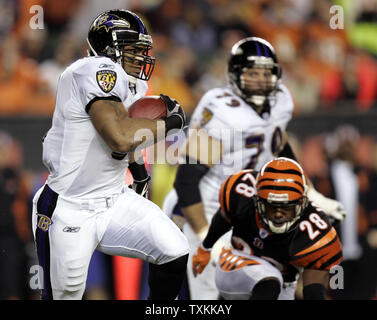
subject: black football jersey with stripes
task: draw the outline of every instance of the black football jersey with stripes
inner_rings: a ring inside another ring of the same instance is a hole
[[[342,258],[342,250],[338,235],[325,214],[309,202],[302,215],[292,228],[290,232],[279,234],[268,231],[261,222],[261,219],[256,209],[255,200],[255,173],[249,170],[245,170],[230,177],[223,183],[220,194],[220,202],[223,216],[232,224],[232,243],[233,247],[248,254],[263,257],[272,263],[281,271],[286,282],[294,281],[298,271],[302,268],[328,270],[333,266],[339,264]]]

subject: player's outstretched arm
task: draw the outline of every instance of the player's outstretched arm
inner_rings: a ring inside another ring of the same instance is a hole
[[[185,158],[185,163],[179,165],[174,186],[177,192],[180,206],[185,217],[188,222],[200,241],[204,239],[209,227],[209,223],[206,218],[199,188],[200,181],[212,166],[220,161],[222,150],[222,146],[220,141],[215,139],[207,134],[202,130],[191,130],[181,156]]]
[[[231,224],[224,218],[220,208],[213,217],[207,234],[201,245],[198,248],[196,253],[192,259],[192,268],[194,276],[203,272],[203,271],[208,264],[210,260],[211,256],[211,251],[216,242],[220,237],[231,229]]]

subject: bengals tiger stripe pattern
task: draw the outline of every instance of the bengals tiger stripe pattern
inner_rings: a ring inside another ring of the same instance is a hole
[[[302,197],[306,189],[306,184],[304,174],[302,168],[293,160],[286,158],[280,158],[268,162],[261,170],[257,182],[257,192],[259,197],[265,199],[270,199],[271,195],[282,196],[281,200],[294,201]]]
[[[307,248],[295,254],[293,258],[290,262],[291,264],[299,267],[303,267],[309,269],[330,270],[333,266],[337,265],[341,262],[342,258],[342,247],[337,233],[333,227],[323,236],[323,237]]]
[[[234,196],[234,192],[233,191],[236,184],[240,182],[245,174],[250,173],[254,176],[257,174],[252,170],[243,170],[227,178],[223,183],[220,189],[219,196],[219,202],[223,213],[225,218],[228,222],[230,221],[229,217],[229,213],[236,204],[237,200]],[[248,183],[249,186],[254,188],[254,185],[251,184],[250,181],[243,181],[244,183]]]
[[[220,256],[219,263],[220,268],[224,271],[232,271],[243,268],[243,267],[251,265],[256,265],[260,264],[259,262],[250,258],[244,256],[240,256],[232,253],[230,249],[228,250],[223,249],[223,250]]]

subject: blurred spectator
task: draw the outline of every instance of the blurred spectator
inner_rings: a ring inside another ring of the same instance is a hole
[[[342,242],[344,259],[341,264],[344,271],[344,289],[332,290],[331,295],[332,299],[360,299],[364,300],[375,298],[377,283],[377,201],[376,197],[377,189],[377,172],[375,168],[375,158],[373,154],[375,146],[375,139],[367,136],[360,136],[359,132],[353,127],[348,125],[344,125],[339,127],[324,140],[320,137],[308,139],[302,146],[302,163],[308,175],[317,189],[325,195],[339,200],[346,208],[347,216],[344,222],[337,226]]]
[[[0,0],[0,9],[1,7],[0,14],[0,43],[2,43],[7,35],[13,30],[16,23],[17,17],[18,19],[19,8],[16,1],[10,0]]]
[[[57,86],[60,75],[64,71],[66,67],[78,58],[78,46],[75,40],[75,38],[71,38],[67,33],[61,36],[58,46],[56,48],[54,56],[52,59],[45,60],[40,66],[40,69],[42,78],[47,84],[50,92],[54,94],[56,93]]]
[[[377,191],[377,161],[375,152],[376,146],[376,139],[372,136],[361,136],[354,149],[355,171],[358,177],[359,187],[359,239],[363,250],[363,254],[359,262],[359,267],[358,272],[363,276],[358,279],[358,291],[360,287],[361,294],[358,294],[358,299],[377,299],[377,207],[377,201],[376,197]]]
[[[204,3],[199,1],[188,1],[183,3],[183,10],[182,15],[176,21],[171,29],[171,38],[178,46],[182,46],[190,50],[198,56],[197,62],[201,65],[205,64],[207,61],[213,54],[216,49],[216,30],[214,25],[209,21],[208,10],[204,7]]]
[[[176,97],[184,108],[185,112],[189,114],[195,105],[196,100],[195,100],[189,85],[184,78],[195,68],[195,56],[192,52],[178,46],[170,45],[168,50],[163,54],[165,55],[158,57],[158,52],[154,51],[158,59],[154,73],[151,79],[151,94],[157,94],[164,93]]]
[[[19,145],[6,132],[0,132],[0,233],[0,299],[25,299],[25,287],[27,280],[27,272],[26,267],[27,263],[26,248],[26,244],[30,242],[32,238],[29,222],[29,208],[28,204],[29,196],[29,191],[23,179],[22,172],[20,167],[22,154],[20,152]]]
[[[354,66],[359,89],[357,93],[356,99],[357,107],[361,110],[367,111],[376,101],[377,95],[377,61],[368,54],[360,52],[356,57],[356,60]]]
[[[217,87],[221,87],[226,85],[226,67],[223,63],[227,60],[225,58],[223,59],[217,58],[219,59],[212,59],[209,65],[207,72],[200,77],[195,86],[195,95],[197,98],[197,102],[203,94],[209,90]]]
[[[333,188],[334,197],[342,203],[346,209],[347,215],[343,223],[339,226],[340,230],[340,236],[343,247],[343,260],[345,264],[348,261],[354,261],[359,259],[362,252],[358,239],[358,214],[359,192],[358,178],[354,171],[355,167],[354,154],[354,147],[357,143],[360,137],[359,133],[353,126],[344,125],[337,128],[334,133],[327,136],[325,142],[325,150],[329,159],[329,172]]]
[[[351,12],[353,20],[352,23],[347,30],[349,36],[349,40],[353,47],[362,48],[372,53],[376,58],[377,54],[377,44],[375,40],[377,36],[377,2],[374,0],[362,0],[358,1],[344,0],[339,3],[345,2],[346,6]]]
[[[15,113],[50,114],[53,108],[54,98],[46,88],[46,83],[41,79],[39,65],[33,60],[27,57],[21,52],[20,42],[15,35],[9,35],[6,40],[2,43],[0,54],[0,113],[4,114]]]
[[[139,14],[150,20],[146,22],[153,26],[153,34],[159,38],[154,49],[154,55],[164,57],[157,60],[156,88],[161,88],[166,81],[166,87],[175,87],[170,83],[176,80],[181,90],[184,100],[197,99],[210,83],[215,83],[222,71],[217,67],[218,63],[229,51],[229,43],[235,43],[237,39],[247,36],[259,36],[268,40],[274,45],[284,70],[283,76],[290,88],[296,103],[296,114],[313,112],[319,109],[333,108],[340,100],[349,99],[356,101],[355,110],[368,111],[373,107],[377,96],[377,50],[375,45],[377,34],[377,5],[375,0],[352,1],[348,0],[299,0],[254,0],[251,5],[250,0],[201,0],[189,1],[177,0],[155,1],[116,0],[109,3],[98,0],[54,0],[46,1],[26,0],[22,1],[0,0],[3,8],[1,14],[6,16],[1,20],[0,37],[14,38],[11,45],[6,38],[0,52],[0,60],[6,63],[6,67],[0,67],[0,89],[0,110],[9,114],[23,112],[50,115],[54,98],[47,95],[55,91],[56,81],[62,66],[68,64],[74,50],[85,56],[87,25],[99,12],[114,8],[136,9]],[[330,7],[335,4],[343,6],[345,15],[345,29],[332,29],[329,24],[331,18]],[[33,5],[40,5],[44,12],[44,30],[31,30],[29,24],[32,14],[29,9]],[[188,60],[183,71],[170,70],[172,65],[181,65],[186,56]],[[16,75],[16,65],[27,64],[20,69],[29,70],[22,75]],[[9,50],[16,52],[8,64]],[[42,77],[36,63],[43,64]],[[188,112],[196,102],[188,102]]]
[[[316,76],[312,75],[303,57],[298,57],[295,59],[295,63],[282,63],[282,67],[284,68],[284,72],[282,78],[291,92],[294,101],[295,107],[294,114],[301,114],[305,113],[308,114],[314,112],[318,107],[320,100],[319,98],[320,94],[320,81]]]
[[[75,9],[69,16],[70,19],[67,22],[67,26],[65,30],[68,32],[71,38],[75,37],[75,41],[78,43],[82,43],[86,41],[88,30],[88,24],[96,18],[99,14],[108,10],[119,8],[126,9],[130,9],[131,0],[112,0],[111,2],[107,2],[102,0],[81,0],[79,4],[75,8]]]
[[[232,45],[242,38],[253,35],[252,25],[249,22],[253,20],[253,16],[255,13],[255,9],[258,6],[252,6],[246,1],[231,1],[213,0],[209,1],[212,5],[211,9],[207,11],[212,23],[216,31],[217,43],[217,47],[222,51],[228,54]],[[236,38],[232,37],[230,36],[236,36]]]

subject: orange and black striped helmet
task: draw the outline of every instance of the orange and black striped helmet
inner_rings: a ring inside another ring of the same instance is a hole
[[[307,196],[306,198],[307,187],[304,172],[300,165],[295,161],[288,158],[280,157],[268,162],[263,166],[258,175],[256,187],[257,191],[257,205],[258,211],[261,216],[263,221],[272,232],[279,233],[288,232],[300,216],[307,205]],[[266,216],[266,205],[274,207],[290,207],[294,206],[294,215],[292,219],[283,223],[278,226]]]

